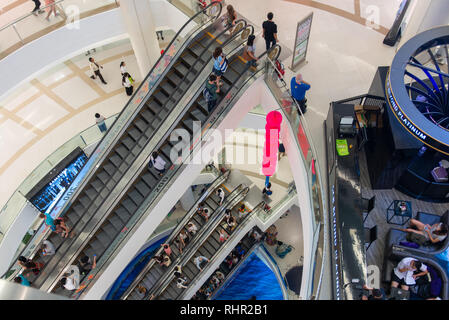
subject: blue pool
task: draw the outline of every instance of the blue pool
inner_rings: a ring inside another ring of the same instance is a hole
[[[224,290],[215,297],[215,300],[248,300],[255,296],[257,300],[283,300],[282,290],[273,272],[256,254],[252,253],[248,258],[246,264],[242,266],[228,283]]]

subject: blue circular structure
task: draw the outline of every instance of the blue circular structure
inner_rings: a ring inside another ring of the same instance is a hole
[[[386,81],[386,93],[389,106],[398,120],[410,134],[428,146],[442,153],[449,155],[449,55],[448,51],[449,41],[449,25],[428,30],[416,36],[403,45],[395,56]]]

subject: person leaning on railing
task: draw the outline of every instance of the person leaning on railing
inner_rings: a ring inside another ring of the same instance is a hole
[[[306,92],[307,91],[311,88],[311,86],[308,82],[304,81],[302,76],[303,75],[299,74],[295,77],[292,77],[291,82],[291,92],[292,96],[297,102],[303,114],[307,111],[307,99],[305,98]]]

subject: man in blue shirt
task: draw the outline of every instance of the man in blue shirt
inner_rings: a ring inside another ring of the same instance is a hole
[[[291,93],[293,97],[298,103],[301,109],[302,113],[305,113],[307,105],[306,104],[307,100],[305,97],[306,91],[307,91],[311,88],[310,84],[304,81],[301,74],[296,75],[298,76],[292,78],[291,81]]]

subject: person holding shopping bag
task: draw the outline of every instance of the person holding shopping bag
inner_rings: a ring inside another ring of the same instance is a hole
[[[125,87],[127,96],[131,96],[133,93],[133,86],[134,80],[127,71],[123,74],[122,81],[122,85]]]

